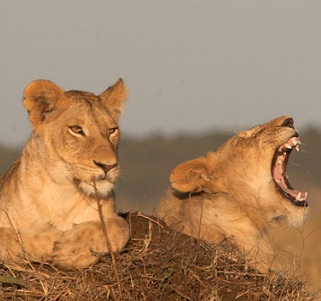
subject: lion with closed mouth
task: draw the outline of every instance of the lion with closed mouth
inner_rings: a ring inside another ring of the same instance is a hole
[[[239,133],[231,138],[216,151],[199,158],[182,163],[173,170],[170,176],[171,185],[165,198],[161,200],[158,210],[158,215],[170,226],[191,236],[202,239],[210,243],[219,243],[224,237],[231,237],[250,262],[258,269],[262,271],[267,271],[273,259],[273,249],[270,243],[268,233],[272,225],[284,221],[295,227],[302,226],[308,214],[307,193],[294,190],[289,181],[286,174],[286,169],[290,154],[293,149],[298,150],[301,143],[292,118],[288,116],[282,116],[267,123]]]
[[[95,253],[104,253],[110,251],[120,251],[129,240],[129,227],[127,222],[116,213],[113,187],[119,173],[119,165],[117,152],[120,134],[118,123],[122,110],[122,106],[127,97],[127,90],[122,79],[119,80],[99,95],[82,91],[65,91],[50,81],[40,80],[30,83],[25,89],[23,103],[29,115],[33,128],[30,138],[19,157],[8,171],[0,177],[0,260],[8,261],[10,260],[19,261],[25,258],[36,261],[48,260],[63,268],[81,268],[89,266],[97,260]],[[104,231],[107,227],[108,237]]]

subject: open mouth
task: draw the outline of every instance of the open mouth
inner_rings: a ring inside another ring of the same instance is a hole
[[[299,138],[297,134],[292,137],[285,143],[280,146],[276,151],[272,161],[272,175],[277,188],[284,197],[292,202],[294,205],[304,207],[308,206],[307,199],[307,192],[301,192],[293,189],[293,188],[289,182],[286,172],[288,160],[291,152],[294,147],[299,152],[299,147],[301,143]]]

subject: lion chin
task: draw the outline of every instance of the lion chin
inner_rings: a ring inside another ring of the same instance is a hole
[[[172,172],[170,178],[171,186],[167,192],[167,196],[160,201],[158,215],[170,226],[191,236],[199,238],[211,243],[218,243],[225,237],[231,237],[253,266],[262,271],[267,271],[270,267],[274,256],[272,247],[269,241],[269,230],[283,221],[293,226],[298,227],[303,225],[308,215],[307,193],[294,189],[287,178],[286,169],[290,154],[293,149],[299,150],[301,142],[298,134],[294,127],[293,119],[289,116],[282,116],[265,124],[256,126],[246,131],[241,132],[231,138],[214,152],[209,152],[206,156],[185,162],[177,166]]]
[[[98,199],[102,199],[104,200],[109,198],[113,193],[114,184],[106,180],[101,180],[99,181],[95,181],[91,183],[90,183],[83,181],[79,181],[77,185],[84,195],[86,195],[92,198]]]

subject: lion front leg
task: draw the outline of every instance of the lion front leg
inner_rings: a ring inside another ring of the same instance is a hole
[[[53,262],[54,264],[63,268],[85,268],[96,262],[97,258],[93,253],[104,253],[109,252],[105,236],[102,230],[102,226],[100,221],[91,221],[75,225],[72,229],[65,231],[60,240],[55,243],[53,258]],[[129,238],[129,227],[127,222],[121,217],[113,217],[115,218],[105,220],[106,229],[113,252],[119,252],[125,245]]]
[[[44,226],[39,228],[28,230],[15,231],[13,228],[5,227],[0,228],[0,239],[1,243],[0,248],[0,259],[6,261],[11,261],[20,262],[24,259],[40,262],[44,260],[50,260],[52,257],[54,242],[59,239],[62,234],[62,232],[53,228],[49,226]]]
[[[0,230],[0,239],[1,243],[0,250],[0,260],[2,261],[15,260],[13,261],[22,260],[23,256],[23,253],[20,241],[18,236],[16,232],[11,228],[1,227]]]

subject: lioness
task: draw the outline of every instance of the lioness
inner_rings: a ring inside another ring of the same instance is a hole
[[[210,152],[206,156],[182,163],[173,170],[170,177],[171,187],[168,191],[167,198],[161,200],[158,210],[158,214],[168,225],[189,235],[213,243],[217,243],[224,237],[232,237],[241,250],[255,267],[262,271],[267,271],[272,261],[272,248],[267,234],[272,225],[283,220],[296,227],[301,226],[304,222],[308,213],[307,193],[294,190],[291,186],[286,175],[286,168],[290,153],[293,148],[299,149],[300,142],[298,134],[294,128],[292,118],[288,116],[282,116],[267,123],[239,133],[231,138],[215,152]]]
[[[65,268],[82,268],[94,263],[97,258],[94,252],[108,252],[107,241],[109,236],[112,251],[120,251],[129,239],[129,228],[127,222],[116,214],[113,187],[119,171],[118,157],[117,152],[120,134],[118,124],[123,102],[127,99],[127,91],[123,81],[121,79],[98,96],[88,92],[78,91],[64,91],[52,82],[45,80],[38,80],[29,84],[24,91],[23,103],[29,114],[29,118],[33,126],[32,134],[21,155],[7,172],[0,177],[0,259],[5,261],[25,258],[36,261],[47,260]],[[107,229],[107,240],[104,234],[103,229]]]

